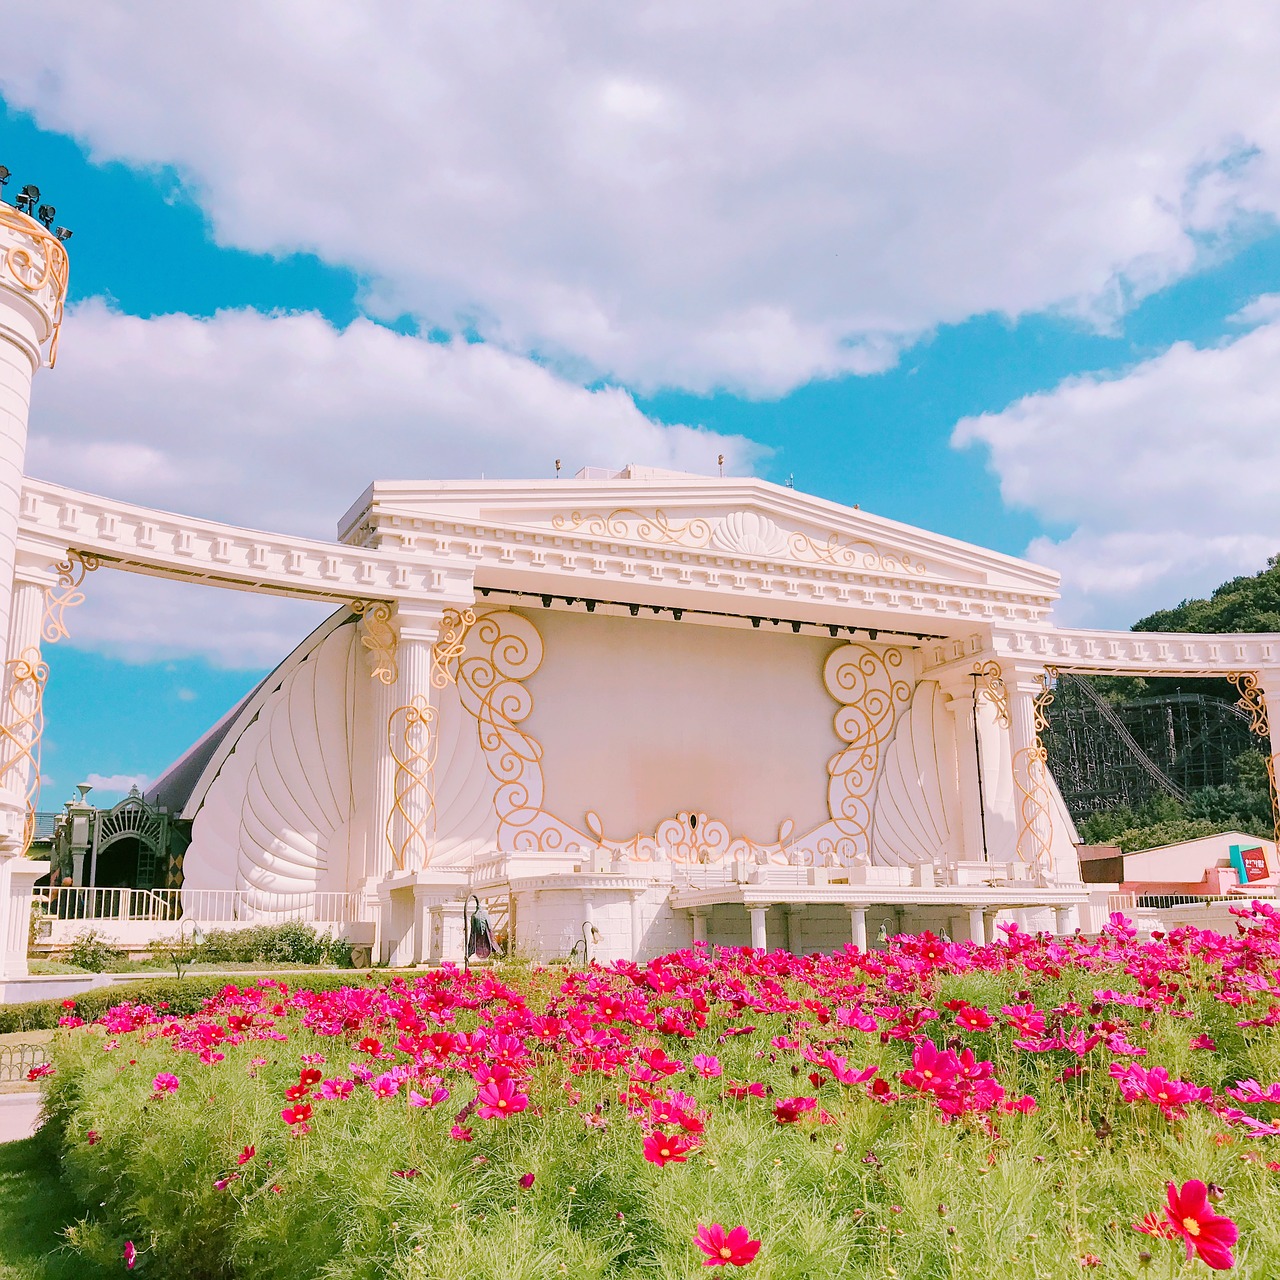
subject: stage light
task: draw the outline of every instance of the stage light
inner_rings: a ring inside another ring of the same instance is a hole
[[[596,607],[597,602],[594,600],[586,600],[583,602],[588,613],[593,613]]]
[[[478,588],[479,594],[484,597],[488,597],[490,593],[490,588]]]
[[[631,616],[634,617],[638,616],[640,606],[637,604],[629,604],[628,606]]]
[[[683,612],[683,609],[672,609],[673,619],[677,621],[681,620]]]
[[[64,243],[72,237],[73,233],[70,229],[63,227],[59,227],[54,230],[54,236],[59,242]]]
[[[39,206],[37,214],[38,219],[47,229],[51,229],[56,215],[56,207],[47,204]]]
[[[11,171],[6,167],[0,164],[0,187],[7,185],[11,176]]]
[[[553,598],[551,595],[543,595],[541,596],[543,607],[548,609],[551,607]]]
[[[878,636],[878,631],[874,629],[870,629],[867,634],[870,640],[875,641]]]
[[[761,624],[761,617],[752,617],[751,619],[752,627],[758,629]]]
[[[21,190],[15,199],[15,205],[19,211],[34,217],[34,211],[40,198],[40,192],[38,187],[28,183]]]
[[[790,625],[794,633],[799,633],[802,624],[797,621],[792,621]]]
[[[829,633],[832,638],[837,638],[839,627],[835,625],[829,625],[828,627]]]

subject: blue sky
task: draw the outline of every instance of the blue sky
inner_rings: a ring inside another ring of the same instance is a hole
[[[515,66],[511,111],[478,93],[492,71],[461,18],[416,22],[404,49],[373,28],[351,37],[388,60],[386,76],[362,75],[339,121],[305,69],[268,79],[234,25],[211,32],[195,16],[131,46],[127,5],[99,30],[55,4],[67,52],[17,27],[37,68],[1,74],[0,164],[39,186],[71,229],[72,303],[59,368],[37,380],[28,470],[51,480],[247,523],[325,534],[372,478],[527,473],[562,455],[568,464],[638,460],[709,470],[722,447],[735,468],[1061,569],[1064,621],[1115,626],[1261,564],[1280,545],[1273,431],[1280,253],[1269,119],[1248,93],[1275,96],[1265,53],[1186,31],[1199,69],[1145,97],[1123,83],[1102,52],[1106,16],[1060,37],[1101,82],[1082,85],[1076,118],[1025,70],[1015,42],[994,67],[980,39],[923,49],[889,20],[869,55],[936,82],[943,66],[977,100],[1000,76],[1025,109],[1000,116],[995,161],[986,109],[945,103],[928,119],[913,97],[898,103],[845,30],[779,51],[757,93],[784,103],[773,157],[757,122],[741,145],[730,135],[755,104],[739,94],[770,33],[747,34],[706,86],[657,43],[620,69],[592,45],[573,68],[600,117],[565,115],[553,65]],[[315,624],[315,610],[193,596],[188,588],[91,580],[83,627],[50,655],[45,808],[83,780],[155,776]],[[833,61],[831,95],[812,107],[825,130],[849,114],[848,161],[791,104],[819,45]],[[439,95],[452,105],[402,117],[396,79],[439,57]],[[858,74],[878,85],[872,117],[855,104]],[[883,124],[874,150],[858,153],[871,118]],[[687,183],[667,200],[668,170]],[[276,56],[290,36],[273,22]]]

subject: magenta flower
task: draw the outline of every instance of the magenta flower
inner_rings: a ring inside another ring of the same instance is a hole
[[[531,1172],[527,1172],[518,1179],[518,1184],[522,1190],[527,1190],[531,1189],[535,1181],[535,1175]]]
[[[511,1079],[503,1079],[483,1086],[476,1094],[477,1114],[483,1119],[505,1117],[521,1112],[528,1106],[528,1097],[520,1091]]]
[[[703,1266],[720,1266],[731,1265],[741,1267],[749,1264],[757,1257],[762,1241],[750,1239],[750,1233],[745,1226],[739,1225],[727,1231],[721,1224],[699,1225],[694,1236],[694,1245],[706,1255]]]
[[[176,1093],[180,1086],[179,1078],[171,1073],[161,1072],[156,1075],[152,1082],[153,1091],[157,1094],[170,1093]]]
[[[412,1089],[408,1091],[408,1101],[410,1106],[422,1108],[428,1108],[436,1106],[450,1097],[450,1091],[442,1085],[435,1088],[429,1096],[423,1095]]]
[[[137,1255],[137,1250],[131,1239],[125,1242],[123,1253],[123,1258],[126,1269],[131,1271],[135,1267]]]

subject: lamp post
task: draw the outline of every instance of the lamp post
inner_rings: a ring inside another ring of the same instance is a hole
[[[581,928],[581,940],[575,943],[569,954],[569,963],[572,964],[574,956],[581,948],[582,956],[582,966],[585,970],[591,964],[589,948],[591,944],[599,945],[602,939],[600,932],[594,924],[584,921]]]

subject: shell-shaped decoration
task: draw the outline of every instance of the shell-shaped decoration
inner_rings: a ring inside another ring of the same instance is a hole
[[[786,535],[771,519],[751,511],[738,511],[726,514],[717,524],[711,535],[710,545],[719,550],[734,554],[756,557],[784,555],[787,545]]]

